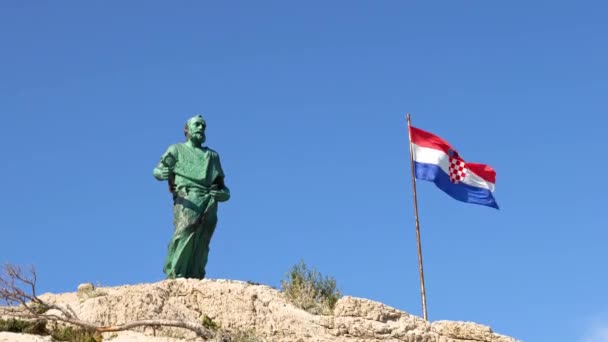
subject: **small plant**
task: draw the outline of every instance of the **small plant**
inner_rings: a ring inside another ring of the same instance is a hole
[[[22,333],[26,326],[27,326],[28,322],[22,321],[24,320],[10,319],[6,320],[0,319],[0,331],[10,332],[17,333]]]
[[[0,331],[48,336],[49,334],[55,341],[76,342],[102,342],[101,335],[81,328],[74,328],[70,326],[61,326],[54,322],[52,323],[50,328],[47,327],[47,321],[43,320],[28,320],[14,319],[7,319],[9,320],[0,319]]]
[[[46,327],[46,321],[40,320],[22,320],[13,318],[8,320],[0,319],[0,331],[3,331],[17,333],[23,333],[41,335],[48,335],[49,333]]]
[[[205,315],[204,315],[202,319],[202,325],[206,328],[212,331],[216,331],[220,328],[219,324],[218,324],[212,320],[209,316]]]
[[[30,307],[34,313],[39,314],[39,315],[44,314],[49,310],[49,308],[45,306],[38,303],[30,303]]]
[[[100,334],[85,329],[79,328],[74,328],[70,326],[56,326],[51,333],[52,338],[56,341],[75,342],[101,342],[102,338]]]
[[[309,269],[303,260],[300,263],[293,266],[287,275],[287,279],[281,282],[283,292],[290,301],[295,305],[311,313],[327,315],[332,314],[336,303],[341,296],[340,292],[336,289],[336,280],[332,277],[324,276],[313,268]]]

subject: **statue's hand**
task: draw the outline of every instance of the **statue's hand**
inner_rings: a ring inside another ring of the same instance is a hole
[[[170,173],[170,169],[167,167],[162,166],[157,168],[156,167],[154,174],[158,180],[167,180],[169,177]]]
[[[229,196],[226,191],[220,190],[210,190],[209,193],[209,195],[215,199],[216,201],[221,202],[226,201],[229,197]]]

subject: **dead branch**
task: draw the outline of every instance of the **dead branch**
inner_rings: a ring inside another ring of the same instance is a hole
[[[0,275],[0,302],[4,302],[9,305],[19,305],[34,316],[42,315],[45,312],[54,309],[60,311],[68,319],[78,318],[68,310],[60,306],[43,302],[36,294],[36,285],[37,277],[35,269],[31,266],[27,275],[19,266],[5,264]],[[31,292],[29,293],[23,290],[23,286]]]
[[[98,332],[115,332],[127,330],[137,327],[144,326],[160,326],[177,327],[187,329],[195,332],[199,336],[208,339],[214,337],[214,333],[200,324],[191,322],[184,321],[164,320],[142,320],[121,325],[100,327],[96,328]]]
[[[31,267],[26,274],[19,266],[5,264],[0,275],[0,304],[4,303],[8,306],[0,306],[0,315],[25,319],[40,319],[50,321],[61,322],[101,333],[122,331],[144,326],[158,327],[159,326],[183,328],[194,332],[199,336],[206,339],[212,338],[216,334],[199,323],[179,320],[141,320],[113,326],[104,326],[81,320],[69,305],[65,307],[45,302],[36,295],[36,287],[37,277],[35,269]],[[59,314],[50,311],[55,309]]]

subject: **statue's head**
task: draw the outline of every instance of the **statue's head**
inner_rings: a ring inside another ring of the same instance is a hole
[[[200,114],[188,119],[184,128],[184,134],[188,140],[197,145],[201,145],[205,142],[206,138],[205,133],[206,125],[205,121]]]

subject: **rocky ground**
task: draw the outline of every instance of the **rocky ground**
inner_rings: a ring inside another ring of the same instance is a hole
[[[489,327],[469,322],[442,321],[426,322],[421,318],[370,300],[346,296],[339,300],[332,315],[313,315],[290,304],[280,291],[267,286],[249,284],[241,281],[177,279],[163,281],[156,283],[114,287],[94,288],[89,285],[80,287],[79,291],[72,293],[41,295],[45,301],[73,308],[80,319],[104,325],[113,325],[146,319],[177,319],[200,322],[207,316],[223,331],[240,336],[240,341],[297,342],[374,342],[379,341],[436,342],[516,342],[513,338],[494,333]],[[180,328],[142,329],[134,331],[104,334],[104,341],[125,342],[152,342],[203,341],[191,332]],[[51,341],[50,337],[5,333],[0,333],[0,342],[30,342]]]

